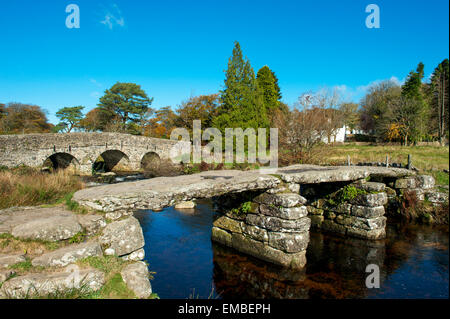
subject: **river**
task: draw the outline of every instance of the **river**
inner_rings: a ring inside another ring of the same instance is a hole
[[[293,298],[297,299],[336,298],[449,298],[449,241],[448,230],[421,225],[388,223],[386,240],[370,241],[344,238],[312,231],[307,253],[307,265],[304,271],[289,271],[211,242],[211,233],[214,211],[210,200],[201,200],[195,210],[175,210],[172,206],[160,212],[140,211],[135,213],[142,226],[146,244],[145,251],[150,270],[156,272],[151,282],[153,290],[162,298],[217,298],[221,299],[246,298]],[[380,288],[366,288],[366,266],[370,263],[378,265],[380,272]]]

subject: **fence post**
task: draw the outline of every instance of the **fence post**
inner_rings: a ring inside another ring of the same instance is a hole
[[[347,166],[351,166],[350,156],[348,154],[347,157]]]
[[[386,166],[388,169],[389,165],[389,155],[386,155]]]
[[[412,167],[412,158],[411,154],[408,154],[408,161],[407,168],[410,170]]]

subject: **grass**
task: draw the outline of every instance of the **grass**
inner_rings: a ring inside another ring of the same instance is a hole
[[[319,165],[346,165],[347,161],[347,156],[350,156],[351,162],[356,165],[359,162],[385,162],[387,154],[389,157],[389,163],[401,163],[406,165],[408,160],[408,154],[412,155],[412,163],[421,173],[432,175],[435,179],[437,185],[449,185],[449,174],[443,172],[444,169],[449,169],[449,147],[429,146],[411,146],[389,145],[381,145],[363,144],[350,143],[346,144],[324,145],[318,153],[323,155],[315,158],[312,163]]]
[[[435,171],[430,171],[426,172],[432,174],[435,179],[436,183],[436,185],[449,185],[449,174],[439,171],[433,170]]]
[[[100,290],[85,298],[106,299],[130,299],[135,298],[135,294],[128,288],[122,278],[120,272],[129,262],[123,260],[115,256],[104,256],[100,257],[88,257],[77,262],[82,267],[88,266],[89,267],[95,268],[105,273],[105,277],[106,283]]]
[[[67,171],[58,171],[55,173],[44,173],[36,169],[21,167],[9,170],[0,170],[0,209],[16,206],[35,206],[45,204],[54,204],[60,202],[64,202],[65,198],[79,189],[83,188],[83,184],[79,178],[71,174]]]
[[[412,154],[412,162],[415,167],[421,170],[425,171],[449,169],[449,147],[427,146],[411,146],[389,145],[371,145],[367,144],[363,145],[352,143],[347,144],[333,145],[328,145],[322,146],[327,155],[320,159],[318,164],[323,164],[342,165],[347,162],[347,157],[349,154],[352,163],[365,162],[385,162],[386,155],[389,155],[389,162],[394,163],[392,162],[407,164],[408,154]]]
[[[63,247],[67,242],[50,242],[39,240],[23,239],[19,239],[9,234],[5,233],[0,235],[0,254],[27,254],[27,256],[37,256],[50,251]]]

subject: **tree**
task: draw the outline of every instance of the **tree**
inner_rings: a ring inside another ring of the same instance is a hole
[[[360,121],[361,129],[376,136],[380,139],[385,139],[387,131],[392,123],[392,110],[391,106],[394,100],[398,99],[401,95],[401,87],[394,82],[389,80],[372,85],[368,90],[368,93],[364,96],[360,103],[361,105],[361,114]]]
[[[56,115],[61,121],[62,122],[58,125],[69,134],[74,128],[79,127],[79,122],[83,119],[83,115],[82,111],[84,108],[84,106],[76,106],[74,107],[65,107],[57,111]]]
[[[196,97],[192,97],[188,100],[184,102],[177,108],[176,112],[179,118],[177,124],[192,131],[193,121],[196,120],[201,120],[202,127],[207,128],[212,126],[212,122],[216,115],[219,104],[219,94],[212,94],[210,95],[201,95]]]
[[[112,123],[117,123],[119,120],[117,116],[108,112],[106,112],[100,108],[97,107],[88,112],[82,120],[80,121],[79,126],[82,129],[89,132],[102,131],[108,131],[109,125]]]
[[[6,108],[5,104],[1,104],[0,102],[0,121],[6,114]]]
[[[177,125],[178,118],[176,114],[172,110],[170,106],[167,106],[155,111],[155,117],[149,120],[149,121],[144,128],[144,135],[149,136],[161,138],[169,138],[172,131]]]
[[[391,102],[390,115],[392,119],[389,129],[385,130],[388,135],[393,127],[397,127],[399,136],[403,142],[404,145],[408,145],[409,139],[417,134],[417,129],[420,118],[417,114],[418,114],[423,106],[419,100],[409,97],[401,96]]]
[[[360,115],[358,111],[359,105],[355,103],[342,103],[340,107],[340,109],[343,119],[343,123],[353,132],[359,125],[359,123]]]
[[[281,94],[280,89],[278,85],[278,80],[276,77],[274,72],[270,70],[269,66],[264,66],[258,71],[256,79],[257,79],[257,83],[262,92],[266,112],[271,119],[276,110],[280,109],[280,104]]]
[[[221,105],[218,109],[218,115],[213,121],[213,126],[219,128],[223,133],[226,128],[235,128],[239,127],[243,129],[250,128],[269,128],[269,122],[264,104],[263,95],[257,84],[254,72],[248,60],[244,60],[242,52],[239,43],[235,41],[235,44],[232,55],[229,59],[224,84],[224,88],[220,93],[220,99]]]
[[[446,131],[448,136],[448,127],[445,126],[449,121],[449,59],[444,59],[435,69],[431,77],[430,87],[431,91],[431,100],[430,102],[432,115],[436,120],[438,129],[438,138],[441,145],[445,144],[444,143],[444,138],[446,134]]]
[[[122,131],[127,131],[127,124],[134,123],[138,123],[142,121],[142,117],[148,112],[153,99],[148,97],[144,90],[141,89],[141,86],[134,83],[123,83],[117,82],[108,90],[106,90],[104,95],[100,98],[100,102],[98,105],[101,110],[106,113],[106,116],[115,120],[115,124],[117,124],[117,130]]]
[[[17,103],[8,103],[3,109],[3,114],[0,118],[0,132],[8,134],[43,133],[51,132],[52,125],[48,121],[45,113],[39,106]]]
[[[314,112],[314,126],[317,127],[320,125],[319,131],[312,133],[315,136],[320,136],[322,142],[323,136],[327,138],[328,143],[332,142],[332,138],[335,138],[338,131],[343,125],[343,119],[342,114],[338,108],[341,99],[337,89],[331,90],[327,88],[323,88],[316,92],[308,92],[303,94],[298,98],[298,102],[294,106],[294,107],[305,113]],[[302,115],[303,121],[307,116]]]
[[[424,95],[424,85],[422,84],[422,80],[424,76],[424,65],[421,61],[417,66],[416,71],[411,71],[407,77],[405,83],[402,87],[402,97],[411,100],[410,103],[414,102],[415,107],[409,110],[413,110],[417,113],[413,114],[409,114],[409,117],[414,116],[416,117],[415,121],[416,125],[409,133],[412,142],[416,142],[420,140],[424,137],[428,130],[429,124],[429,112],[428,105],[425,100]]]

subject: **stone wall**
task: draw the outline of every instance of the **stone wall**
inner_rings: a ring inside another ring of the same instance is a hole
[[[306,263],[306,250],[309,240],[310,220],[307,216],[307,210],[304,204],[306,200],[298,194],[290,193],[274,193],[280,189],[273,189],[256,196],[248,205],[248,211],[225,210],[223,214],[214,220],[212,231],[212,240],[263,260],[286,267],[297,269],[303,268]],[[226,204],[226,199],[215,200],[220,205]]]
[[[83,173],[90,173],[92,169],[92,165],[99,156],[104,152],[110,150],[116,150],[122,152],[127,159],[128,167],[131,170],[139,170],[141,167],[141,162],[144,156],[149,153],[156,153],[162,160],[170,160],[170,151],[177,142],[172,140],[152,138],[127,134],[111,133],[67,133],[65,134],[36,134],[14,135],[4,135],[0,136],[0,166],[14,167],[20,165],[25,165],[33,167],[40,167],[48,158],[54,154],[60,153],[71,154],[74,158],[74,163],[79,171]]]
[[[384,218],[385,210],[384,205],[387,205],[387,196],[384,191],[385,185],[381,183],[366,182],[368,183],[360,183],[350,184],[371,193],[357,195],[356,197],[347,201],[336,203],[331,200],[320,199],[315,201],[308,206],[308,211],[311,216],[312,224],[313,228],[335,233],[345,236],[367,239],[381,239],[385,237],[386,216]]]

